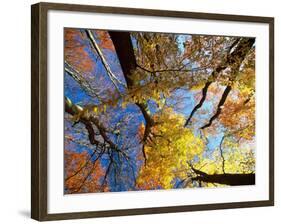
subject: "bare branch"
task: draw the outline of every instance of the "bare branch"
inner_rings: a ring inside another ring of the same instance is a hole
[[[192,178],[193,181],[205,182],[210,183],[215,183],[228,185],[233,186],[250,185],[254,185],[255,183],[255,175],[254,173],[246,174],[243,173],[239,174],[231,174],[227,173],[223,174],[208,174],[192,167],[191,169],[192,169],[197,176]]]
[[[86,33],[90,41],[91,45],[91,46],[97,53],[101,60],[103,65],[107,72],[108,76],[114,85],[117,91],[119,92],[119,90],[118,86],[116,82],[117,82],[122,85],[125,86],[115,75],[112,71],[103,54],[101,50],[95,40],[94,36],[90,30],[86,30]]]
[[[185,65],[180,66],[182,67],[176,68],[169,68],[158,70],[153,70],[153,71],[142,66],[138,64],[137,63],[137,67],[149,73],[156,73],[173,72],[193,72],[207,69],[209,67],[207,66],[198,68],[186,69],[185,70]]]
[[[106,133],[106,129],[103,125],[99,120],[98,118],[92,115],[88,117],[82,116],[81,116],[77,122],[80,122],[84,124],[87,130],[89,135],[89,139],[91,143],[92,144],[99,145],[103,143],[101,143],[95,139],[95,136],[96,134],[94,130],[92,125],[94,124],[97,128],[100,134],[103,138],[106,143],[108,144],[111,149],[118,151],[120,151],[117,145],[113,142],[111,140],[107,135]],[[74,116],[75,115],[77,115],[83,111],[83,109],[82,107],[72,103],[72,102],[69,98],[65,97],[65,110],[68,114],[69,113]]]
[[[219,117],[220,114],[222,110],[222,108],[227,98],[227,97],[231,90],[231,86],[227,86],[224,91],[217,107],[217,109],[216,113],[212,116],[207,124],[201,127],[201,129],[204,129],[211,126],[213,121],[218,117]]]
[[[185,124],[185,126],[187,126],[195,112],[202,106],[206,98],[206,93],[207,95],[208,88],[210,85],[222,71],[228,67],[232,69],[232,74],[236,74],[246,56],[252,47],[256,39],[252,38],[240,38],[238,42],[238,40],[234,41],[234,42],[228,50],[229,54],[224,62],[215,69],[213,71],[211,75],[210,76],[210,80],[206,83],[202,90],[202,96],[200,102],[195,106]],[[219,116],[221,109],[220,107],[224,104],[225,100],[231,89],[231,86],[227,86],[223,94],[219,104],[218,107],[216,114],[210,119],[209,123],[202,127],[202,129],[203,129],[210,126],[215,118]],[[231,80],[233,81],[236,77],[232,77]]]
[[[184,124],[185,128],[189,123],[191,119],[194,114],[203,104],[206,98],[208,89],[212,82],[206,82],[205,85],[202,90],[202,96],[200,101],[193,109],[191,113],[186,121],[185,126]]]
[[[83,78],[83,76],[76,70],[66,61],[65,62],[65,70],[67,73],[69,75],[85,90],[88,95],[92,97],[96,97],[98,100],[102,102],[102,100],[98,94],[97,94],[95,89],[91,86],[87,80]]]

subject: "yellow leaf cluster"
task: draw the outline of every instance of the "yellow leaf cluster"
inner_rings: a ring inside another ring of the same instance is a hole
[[[145,145],[145,150],[147,157],[146,165],[142,167],[137,182],[138,186],[143,188],[152,189],[158,188],[169,189],[173,187],[173,181],[175,177],[179,177],[178,171],[187,167],[187,161],[191,160],[197,155],[202,153],[204,146],[202,140],[194,135],[191,130],[183,127],[183,124],[185,120],[183,116],[176,114],[171,109],[167,109],[159,115],[155,116],[155,118],[157,125],[153,127],[151,140]]]

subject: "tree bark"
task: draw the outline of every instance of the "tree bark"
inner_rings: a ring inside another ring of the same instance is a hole
[[[95,40],[94,36],[90,30],[86,30],[86,34],[87,36],[90,41],[91,46],[96,52],[100,58],[103,65],[107,72],[107,74],[111,81],[114,85],[117,91],[119,92],[118,83],[117,85],[116,80],[119,84],[123,84],[122,83],[115,75],[112,71],[103,54],[101,49],[99,47]]]
[[[123,74],[127,83],[128,89],[129,89],[134,86],[133,81],[131,78],[132,71],[136,69],[137,65],[134,53],[133,46],[131,40],[130,34],[131,33],[127,32],[109,31],[109,34],[114,45],[115,50],[119,60]]]
[[[228,173],[222,174],[208,174],[199,170],[192,168],[192,169],[195,173],[197,176],[193,178],[192,179],[192,180],[197,181],[201,181],[209,183],[215,183],[228,185],[232,186],[249,185],[254,185],[255,183],[255,175],[254,173],[246,174],[232,174]]]
[[[128,32],[123,32],[109,31],[109,34],[114,45],[115,50],[119,60],[123,74],[127,84],[127,87],[129,90],[134,87],[134,82],[131,77],[132,73],[137,67],[137,65],[134,52],[133,47],[131,40],[130,33]],[[146,141],[148,138],[151,128],[154,124],[153,120],[150,116],[147,110],[147,106],[143,103],[136,103],[136,105],[140,110],[145,120],[145,130],[143,138],[143,154],[145,162],[146,162],[146,155],[144,149],[144,145]]]
[[[255,174],[212,174],[214,175],[197,176],[199,177],[192,178],[192,180],[201,181],[211,183],[215,183],[228,185],[233,186],[250,185],[254,185],[255,183]]]
[[[222,106],[223,106],[232,88],[231,86],[227,86],[224,91],[219,102],[219,104],[218,104],[216,113],[212,116],[207,124],[200,128],[203,129],[204,129],[211,126],[213,121],[217,118],[218,118],[222,110]]]

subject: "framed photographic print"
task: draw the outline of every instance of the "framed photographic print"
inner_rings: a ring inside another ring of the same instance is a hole
[[[48,3],[39,3],[32,6],[32,208],[31,217],[39,221],[50,220],[131,215],[247,207],[270,206],[274,204],[274,18],[187,12]]]

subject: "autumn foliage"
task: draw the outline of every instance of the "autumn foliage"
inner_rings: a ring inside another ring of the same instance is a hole
[[[80,153],[72,152],[68,150],[65,150],[65,167],[68,167],[65,171],[65,187],[67,190],[67,192],[75,193],[92,192],[107,191],[107,187],[102,185],[101,181],[104,175],[104,171],[99,160],[94,163],[91,161],[89,161],[89,156],[86,152]]]
[[[69,63],[76,69],[82,73],[85,74],[90,73],[93,69],[95,65],[94,61],[92,59],[87,51],[87,45],[83,39],[81,32],[77,29],[65,29],[65,37],[64,41],[65,45],[64,48],[65,60]]]
[[[64,185],[66,194],[97,192],[209,187],[217,187],[227,185],[248,185],[255,184],[255,38],[210,36],[200,35],[110,31],[66,28],[64,33],[65,49],[65,118]]]

